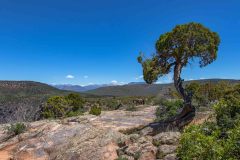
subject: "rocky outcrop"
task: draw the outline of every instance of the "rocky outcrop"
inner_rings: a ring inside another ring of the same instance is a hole
[[[177,159],[176,154],[176,152],[179,141],[181,135],[180,132],[163,132],[153,137],[153,144],[156,144],[154,145],[159,147],[158,148],[157,158],[165,160],[173,160]]]
[[[158,159],[163,160],[175,160],[177,159],[176,154],[178,143],[180,137],[180,133],[178,132],[163,132],[153,137],[151,136],[146,135],[142,135],[140,130],[140,134],[132,134],[127,136],[127,139],[123,139],[123,141],[119,143],[118,156],[122,158],[126,158],[130,160],[154,160]]]
[[[154,160],[158,159],[167,160],[176,160],[176,151],[180,134],[179,132],[163,132],[154,136],[150,136],[151,128],[142,128],[142,127],[155,120],[155,111],[156,107],[152,106],[134,112],[122,111],[113,111],[103,112],[101,116],[86,115],[59,120],[46,120],[29,123],[26,123],[27,127],[27,131],[24,133],[14,137],[9,136],[5,129],[7,125],[0,125],[0,160],[72,160],[113,160],[117,159],[140,160]]]
[[[0,155],[1,159],[32,160],[50,160],[48,159],[62,160],[114,160],[118,158],[117,150],[119,149],[118,142],[129,137],[118,131],[128,132],[126,131],[144,126],[151,122],[155,119],[155,111],[156,107],[152,106],[139,111],[134,112],[120,111],[115,111],[103,112],[101,116],[86,115],[78,117],[69,118],[61,120],[47,120],[34,122],[26,124],[28,128],[26,132],[14,137],[8,137],[8,134],[5,129],[6,125],[0,125]],[[148,153],[153,151],[156,155],[156,149],[150,142],[142,144],[141,148],[144,152],[144,157],[153,157],[153,155]],[[135,154],[132,149],[138,144],[133,144],[131,149],[127,152]]]
[[[158,148],[154,146],[152,142],[152,137],[148,136],[141,137],[141,136],[137,134],[133,134],[128,136],[128,139],[126,139],[122,142],[119,145],[118,153],[119,157],[131,159],[146,160],[152,160],[156,159],[157,149]]]

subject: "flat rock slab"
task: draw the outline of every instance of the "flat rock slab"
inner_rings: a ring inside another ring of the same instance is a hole
[[[135,112],[119,111],[120,110],[103,112],[101,116],[97,117],[92,115],[87,115],[76,117],[59,120],[46,120],[29,123],[27,125],[28,129],[24,134],[7,139],[8,135],[5,130],[5,125],[0,125],[0,160],[8,160],[12,159],[21,160],[47,160],[51,159],[60,160],[114,160],[118,157],[116,151],[118,148],[117,142],[120,139],[125,138],[125,135],[117,131],[129,130],[143,126],[154,121],[156,106],[151,106]]]
[[[133,111],[125,111],[119,110],[103,112],[102,115],[94,119],[90,120],[91,124],[92,124],[95,126],[101,126],[105,128],[110,128],[116,131],[125,131],[130,130],[136,128],[143,127],[154,121],[156,118],[155,114],[156,112],[156,106],[152,106],[141,109],[140,111],[131,112]]]

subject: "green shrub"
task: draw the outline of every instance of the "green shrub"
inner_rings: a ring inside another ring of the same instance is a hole
[[[76,112],[83,111],[83,106],[85,101],[84,100],[79,94],[72,93],[65,97],[65,98],[68,102],[71,107],[73,112]]]
[[[83,108],[84,100],[77,94],[70,94],[66,96],[56,96],[49,98],[43,108],[42,116],[45,118],[55,118],[68,117],[81,115],[84,111]]]
[[[215,105],[214,104],[214,108],[216,115],[217,125],[221,127],[222,129],[227,130],[233,128],[235,125],[240,119],[240,96],[230,95],[221,100]]]
[[[132,105],[128,105],[130,106],[127,106],[126,111],[137,111],[137,110],[136,106]]]
[[[15,123],[17,124],[12,124],[8,127],[7,128],[8,134],[14,135],[18,135],[24,132],[26,129],[27,128],[25,124],[21,123]]]
[[[115,160],[128,160],[128,158],[124,157],[120,157],[122,156],[119,157]]]
[[[193,126],[188,127],[181,136],[180,145],[178,149],[178,157],[183,160],[190,160],[194,159],[199,160],[212,160],[219,159],[223,154],[223,147],[221,146],[221,142],[217,140],[218,135],[218,131],[214,131],[211,135],[206,135],[206,133],[205,129],[207,130],[206,128],[204,129],[200,126],[193,125]]]
[[[110,110],[114,110],[118,109],[119,104],[121,104],[118,102],[120,101],[114,98],[112,99],[106,100],[105,104],[107,109]]]
[[[235,128],[231,130],[228,133],[228,138],[224,144],[224,158],[222,159],[232,159],[232,160],[234,159],[239,160],[240,158],[240,123],[239,121]]]
[[[92,106],[89,112],[89,114],[96,115],[97,116],[101,115],[101,107],[97,106],[93,106],[93,108]]]
[[[231,91],[228,91],[218,103],[214,105],[214,108],[216,116],[216,122],[206,122],[201,125],[193,125],[185,129],[181,137],[180,144],[178,150],[178,157],[183,160],[189,160],[193,159],[200,160],[232,160],[239,160],[240,158],[240,97],[240,89],[238,88]]]
[[[174,116],[177,114],[179,109],[183,106],[183,101],[181,100],[163,100],[159,103],[161,103],[161,106],[157,108],[156,114],[157,120],[158,121],[160,121],[165,120]]]
[[[45,103],[43,114],[44,118],[55,118],[64,117],[66,114],[69,106],[68,101],[63,97],[59,96],[55,96],[50,98],[49,98],[46,104]]]

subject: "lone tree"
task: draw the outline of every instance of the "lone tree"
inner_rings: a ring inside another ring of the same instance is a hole
[[[142,64],[143,70],[144,79],[149,85],[157,81],[159,77],[161,77],[169,73],[173,70],[174,74],[173,78],[175,87],[178,93],[180,94],[184,101],[184,105],[181,112],[176,116],[171,118],[163,123],[169,123],[173,122],[173,124],[179,127],[183,126],[189,122],[194,118],[195,114],[195,108],[192,104],[192,93],[185,91],[181,82],[185,81],[181,77],[181,73],[182,69],[192,62],[198,60],[200,67],[204,67],[216,60],[217,56],[218,47],[220,42],[220,39],[217,33],[210,30],[202,25],[198,23],[187,23],[189,24],[178,25],[170,32],[168,32],[160,36],[155,45],[156,53],[150,58],[145,58],[142,53],[138,58],[138,62]],[[156,123],[160,126],[160,122]]]

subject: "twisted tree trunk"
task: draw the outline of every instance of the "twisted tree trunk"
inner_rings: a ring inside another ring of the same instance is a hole
[[[192,104],[192,93],[188,93],[184,90],[183,86],[183,82],[184,80],[180,78],[182,67],[183,66],[179,63],[180,64],[176,64],[174,68],[174,85],[177,91],[181,96],[183,98],[184,102],[181,112],[174,117],[172,117],[166,120],[161,122],[151,123],[152,124],[148,125],[154,129],[154,132],[162,131],[168,129],[169,127],[172,128],[181,128],[191,122],[195,116],[195,108]]]
[[[183,107],[181,113],[180,113],[175,117],[171,120],[174,121],[175,121],[177,126],[180,127],[182,127],[188,123],[191,122],[195,115],[195,108],[192,104],[192,93],[189,93],[185,91],[182,84],[184,80],[180,78],[182,67],[182,65],[180,64],[176,64],[174,68],[174,84],[177,91],[180,94],[184,101]]]

